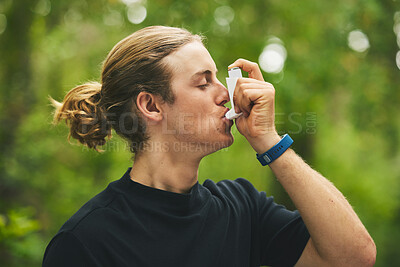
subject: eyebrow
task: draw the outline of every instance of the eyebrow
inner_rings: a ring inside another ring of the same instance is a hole
[[[207,75],[211,75],[212,73],[212,71],[210,70],[203,70],[198,72],[193,75],[192,74],[191,80],[194,80],[200,76]],[[218,73],[218,70],[216,70],[216,73]]]

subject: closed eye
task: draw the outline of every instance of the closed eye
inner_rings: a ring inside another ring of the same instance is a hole
[[[208,83],[204,84],[197,86],[202,89],[203,89],[207,88],[210,84],[211,83]]]

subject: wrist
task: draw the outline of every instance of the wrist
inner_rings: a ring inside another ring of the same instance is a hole
[[[261,154],[270,149],[281,140],[281,137],[275,132],[276,133],[272,133],[248,140],[251,145],[256,152],[256,153]]]

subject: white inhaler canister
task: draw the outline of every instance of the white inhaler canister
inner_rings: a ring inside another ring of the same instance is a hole
[[[232,108],[225,114],[225,117],[230,120],[236,119],[237,118],[242,115],[242,113],[236,114],[234,108],[233,97],[235,88],[237,81],[237,79],[242,77],[241,69],[239,67],[235,67],[233,68],[228,70],[228,76],[230,76],[226,78],[227,86],[230,100]]]

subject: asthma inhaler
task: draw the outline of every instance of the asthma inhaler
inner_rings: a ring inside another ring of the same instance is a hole
[[[233,68],[228,70],[228,76],[226,79],[228,90],[230,100],[232,108],[225,114],[225,117],[230,120],[236,119],[237,118],[243,114],[241,113],[237,114],[234,109],[233,97],[237,79],[242,77],[241,69],[239,67],[235,67]]]

